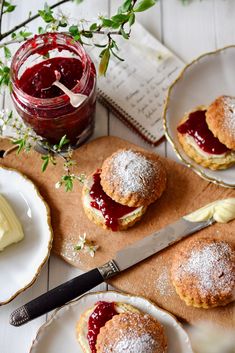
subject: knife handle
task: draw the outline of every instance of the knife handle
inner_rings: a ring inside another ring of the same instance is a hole
[[[92,270],[74,278],[60,285],[31,301],[19,308],[12,312],[10,319],[10,324],[14,326],[20,326],[56,308],[61,306],[75,298],[83,294],[89,290],[102,283],[104,279],[100,272],[98,268]]]

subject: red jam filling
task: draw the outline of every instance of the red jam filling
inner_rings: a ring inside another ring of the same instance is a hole
[[[103,327],[107,321],[109,321],[113,316],[117,314],[116,310],[115,309],[115,303],[113,302],[109,302],[101,301],[99,302],[98,302],[95,309],[91,315],[90,316],[88,322],[88,332],[87,337],[91,351],[92,353],[96,353],[96,345],[97,337],[100,331],[101,327]]]
[[[198,146],[204,151],[210,154],[222,154],[231,151],[215,137],[209,129],[206,121],[205,110],[197,110],[199,111],[192,112],[184,123],[177,128],[178,132],[182,134],[187,134],[193,137]]]
[[[114,231],[118,230],[119,221],[118,220],[122,217],[130,213],[136,209],[135,207],[131,207],[119,204],[113,200],[104,192],[100,183],[100,171],[97,171],[93,176],[94,182],[92,186],[90,191],[90,195],[93,200],[90,204],[94,208],[101,211],[105,219],[105,224]]]
[[[46,60],[26,69],[19,80],[19,87],[26,93],[31,96],[38,98],[45,99],[57,97],[64,94],[62,90],[55,86],[51,86],[56,79],[55,74],[56,69],[61,75],[60,82],[66,86],[67,88],[72,89],[78,82],[81,79],[83,71],[83,66],[81,61],[75,58],[70,58],[57,57]]]

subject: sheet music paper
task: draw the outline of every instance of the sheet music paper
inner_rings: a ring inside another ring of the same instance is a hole
[[[178,75],[184,65],[182,61],[173,54],[154,37],[140,24],[136,23],[133,27],[130,40],[126,40],[117,36],[115,39],[120,49],[118,55],[126,60],[120,61],[111,55],[111,57],[107,73],[105,77],[98,77],[98,89],[102,101],[112,109],[117,116],[123,120],[144,138],[154,145],[164,134],[163,123],[162,119],[164,103],[167,91],[170,85]],[[93,48],[89,51],[97,67],[100,48]]]

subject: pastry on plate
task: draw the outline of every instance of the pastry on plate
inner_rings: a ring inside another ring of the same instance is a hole
[[[173,259],[171,270],[171,279],[177,293],[180,297],[187,305],[205,309],[220,306],[226,305],[234,300],[235,284],[235,248],[230,244],[224,241],[208,238],[194,238],[183,244]]]
[[[166,172],[164,167],[158,156],[150,153],[124,149],[116,152],[103,162],[102,169],[95,172],[87,179],[84,185],[82,195],[82,201],[83,207],[88,218],[98,225],[114,231],[120,230],[124,230],[133,225],[143,216],[149,204],[157,200],[162,194],[166,186]]]
[[[204,106],[197,107],[197,108],[184,116],[177,128],[178,136],[179,141],[187,155],[197,163],[207,168],[214,170],[225,169],[231,167],[235,162],[235,151],[229,147],[230,145],[219,139],[216,130],[211,129],[212,123],[208,124],[208,112],[210,112],[213,104],[208,108]],[[210,122],[216,116],[215,108],[213,108],[214,117],[210,113]]]
[[[77,326],[77,337],[84,353],[125,353],[165,353],[167,349],[167,341],[163,326],[154,318],[151,316],[143,313],[131,305],[119,302],[98,302],[95,306],[85,311],[79,320]]]

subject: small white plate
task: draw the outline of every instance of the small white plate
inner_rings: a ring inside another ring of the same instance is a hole
[[[235,188],[235,166],[223,171],[214,171],[200,166],[186,155],[179,142],[177,136],[177,125],[184,115],[186,113],[193,110],[196,106],[208,105],[220,95],[226,95],[235,96],[235,46],[230,46],[218,50],[214,52],[204,54],[185,67],[179,76],[169,89],[164,112],[164,124],[166,137],[172,145],[179,159],[203,178],[220,185]]]
[[[0,295],[0,304],[5,304],[11,301],[14,297],[27,288],[32,285],[49,255],[52,243],[52,229],[50,223],[50,214],[48,206],[44,201],[33,183],[28,179],[17,171],[0,167],[0,193],[10,204],[22,225],[25,236],[23,240],[18,243],[9,246],[0,252],[0,282],[1,286]]]
[[[56,353],[60,352],[79,353],[83,352],[76,338],[76,324],[81,314],[87,309],[93,306],[96,302],[101,300],[108,301],[121,301],[132,305],[138,308],[142,311],[151,315],[164,325],[166,331],[168,342],[168,353],[193,353],[188,335],[174,317],[165,311],[159,308],[149,301],[141,297],[127,295],[112,291],[106,292],[90,293],[71,303],[66,305],[54,313],[49,321],[40,328],[34,341],[31,348],[30,353],[45,353],[45,346],[46,348],[46,353]]]

